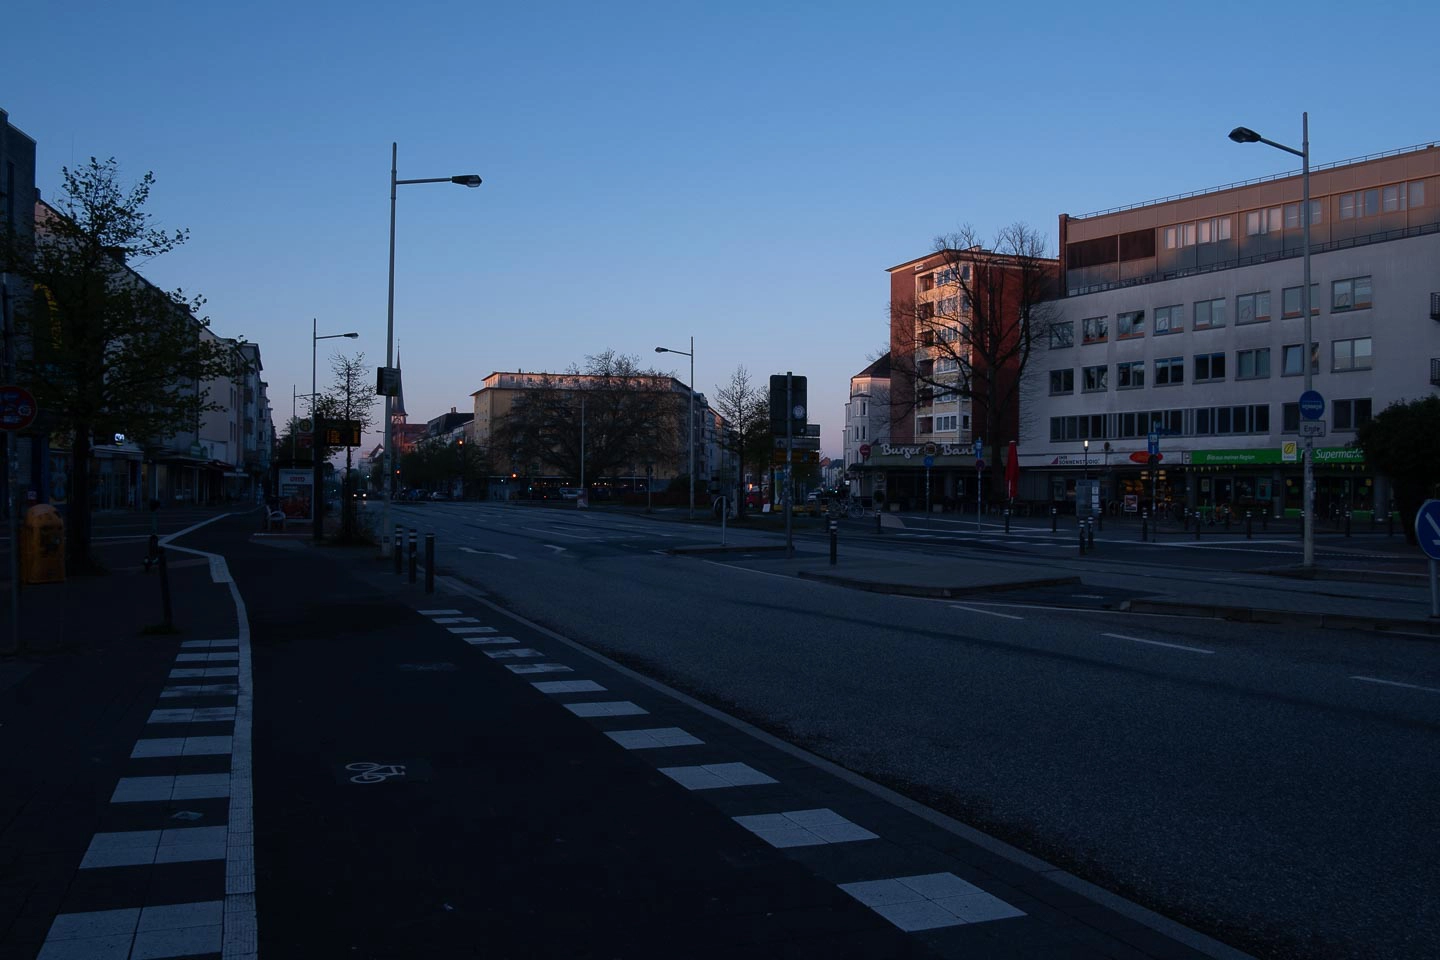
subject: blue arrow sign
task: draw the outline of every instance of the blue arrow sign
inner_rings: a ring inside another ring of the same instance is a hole
[[[1417,539],[1422,550],[1431,560],[1440,560],[1440,500],[1426,500],[1417,513],[1415,523]]]
[[[934,463],[934,457],[930,456],[925,456],[923,459],[923,465],[927,468],[933,467]]]
[[[1148,434],[1147,442],[1148,450],[1148,455],[1153,457],[1159,454],[1159,437],[1158,433],[1152,432]]]
[[[974,442],[974,455],[977,460],[983,459],[983,439],[977,437]]]
[[[1324,416],[1325,408],[1325,402],[1321,394],[1313,389],[1303,392],[1299,400],[1299,411],[1303,419],[1310,420],[1318,420]]]

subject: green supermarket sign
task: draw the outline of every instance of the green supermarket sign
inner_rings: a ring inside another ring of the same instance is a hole
[[[1259,448],[1243,450],[1217,450],[1191,451],[1188,455],[1188,464],[1194,466],[1234,466],[1257,465],[1279,465],[1285,462],[1299,462],[1283,460],[1280,448]],[[1363,453],[1357,449],[1340,447],[1336,448],[1315,448],[1313,461],[1318,464],[1364,464]]]

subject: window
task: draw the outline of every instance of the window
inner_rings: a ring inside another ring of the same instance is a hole
[[[1380,191],[1377,189],[1368,189],[1364,191],[1364,216],[1376,216],[1380,211]]]
[[[1117,389],[1134,389],[1143,388],[1145,384],[1145,361],[1135,361],[1117,364]]]
[[[1285,230],[1302,230],[1304,225],[1300,221],[1300,203],[1285,204],[1284,210]],[[1321,201],[1311,199],[1311,208],[1310,221],[1312,225],[1321,223],[1323,210]]]
[[[1333,371],[1339,372],[1371,369],[1373,364],[1372,351],[1372,339],[1368,337],[1351,339],[1335,340],[1332,344]]]
[[[1372,402],[1370,398],[1360,398],[1347,400],[1336,400],[1333,405],[1333,413],[1334,429],[1338,431],[1347,431],[1356,430],[1371,419]]]
[[[958,328],[951,326],[942,326],[936,330],[936,338],[938,343],[952,343],[960,339],[962,331]]]
[[[942,373],[953,372],[958,369],[958,361],[953,357],[943,356],[935,360],[934,373]]]
[[[1270,321],[1270,293],[1268,291],[1237,296],[1237,324],[1241,324]]]
[[[1254,405],[1201,408],[1194,410],[1194,435],[1215,435],[1269,433],[1269,409],[1267,404]]]
[[[1334,281],[1332,285],[1332,311],[1339,311],[1368,308],[1372,306],[1372,282],[1370,276]]]
[[[1074,372],[1073,367],[1059,370],[1050,370],[1050,395],[1061,395],[1074,393]]]
[[[1155,309],[1154,331],[1157,336],[1159,335],[1183,331],[1183,305],[1173,305]]]
[[[1144,311],[1135,311],[1117,314],[1117,338],[1139,337],[1144,335]]]
[[[1197,222],[1199,244],[1231,239],[1231,222],[1229,217],[1203,220]]]
[[[1051,324],[1050,329],[1050,349],[1064,348],[1073,346],[1074,321],[1058,321]]]
[[[1302,286],[1289,287],[1282,291],[1282,315],[1286,318],[1301,317],[1303,313],[1302,294]],[[1312,283],[1310,299],[1312,316],[1319,315],[1319,283]]]
[[[1382,187],[1382,212],[1387,213],[1402,211],[1406,209],[1407,192],[1405,184],[1397,184]]]
[[[1082,332],[1083,344],[1097,343],[1106,341],[1108,337],[1108,318],[1102,316],[1082,320]]]
[[[957,416],[953,414],[938,416],[934,418],[934,431],[938,433],[943,432],[954,432],[957,428]]]
[[[1106,417],[1102,415],[1082,415],[1050,418],[1051,441],[1094,439],[1106,439]]]
[[[1409,206],[1412,208],[1424,206],[1425,202],[1425,185],[1423,181],[1415,181],[1409,183]]]
[[[1280,231],[1282,222],[1282,208],[1276,207],[1262,210],[1251,211],[1246,214],[1246,223],[1247,235],[1252,236]]]
[[[1162,234],[1163,238],[1162,242],[1165,249],[1175,249],[1177,245],[1177,228],[1173,226],[1163,228]]]
[[[1354,219],[1356,215],[1356,194],[1352,193],[1348,193],[1340,195],[1340,215],[1342,220]]]
[[[934,418],[929,416],[918,417],[916,421],[916,430],[917,434],[927,434],[932,433],[933,422]]]
[[[1298,433],[1300,420],[1299,406],[1298,402],[1282,403],[1282,432],[1291,434]]]
[[[1270,377],[1270,347],[1237,351],[1236,379],[1261,379]]]
[[[1100,392],[1108,389],[1107,379],[1108,365],[1100,365],[1083,368],[1083,391],[1088,392]]]
[[[1197,301],[1194,305],[1194,329],[1198,330],[1225,326],[1225,306],[1226,302],[1223,298],[1204,301]]]
[[[1210,354],[1199,354],[1194,357],[1194,382],[1218,380],[1225,379],[1225,353],[1212,353]]]
[[[1184,369],[1182,356],[1155,360],[1155,386],[1180,384],[1184,382]]]
[[[1302,359],[1303,344],[1293,344],[1282,347],[1282,376],[1296,376],[1303,375]],[[1311,373],[1319,373],[1319,342],[1311,344]]]

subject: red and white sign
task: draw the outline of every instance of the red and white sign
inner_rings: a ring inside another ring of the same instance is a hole
[[[33,395],[26,389],[11,385],[0,386],[0,429],[13,431],[24,429],[33,423],[38,409]]]
[[[1137,451],[1130,454],[1129,459],[1134,462],[1141,464],[1148,464],[1151,456],[1145,451]],[[1157,463],[1163,460],[1164,455],[1157,453],[1154,457]]]
[[[871,448],[869,444],[862,444],[859,448],[859,453],[862,458],[868,460],[871,454]]]

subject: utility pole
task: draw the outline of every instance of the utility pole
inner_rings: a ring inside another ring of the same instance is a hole
[[[786,458],[784,487],[786,552],[787,557],[793,557],[794,553],[792,528],[793,506],[792,464],[793,444],[794,405],[793,398],[793,373],[787,370],[786,379],[786,402],[785,411],[786,433]]]

